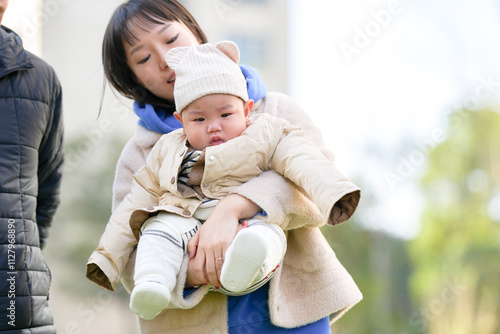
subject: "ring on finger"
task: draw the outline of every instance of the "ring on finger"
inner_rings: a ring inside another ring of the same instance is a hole
[[[222,268],[224,259],[222,258],[224,257],[218,257],[217,259],[216,257],[215,264],[216,270],[220,271]]]

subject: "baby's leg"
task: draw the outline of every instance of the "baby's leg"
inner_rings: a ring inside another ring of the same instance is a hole
[[[145,320],[151,320],[165,308],[171,299],[171,293],[174,288],[182,260],[187,248],[187,243],[202,224],[196,219],[183,217],[172,213],[162,212],[156,216],[149,218],[143,225],[141,229],[141,235],[138,245],[134,277],[135,285],[131,295],[129,308]]]
[[[240,230],[236,235],[226,253],[224,258],[224,262],[221,273],[222,292],[229,294],[238,294],[251,292],[267,282],[274,272],[275,268],[279,265],[283,258],[286,251],[286,239],[284,233],[278,225],[265,223],[259,220],[250,220],[248,227]]]

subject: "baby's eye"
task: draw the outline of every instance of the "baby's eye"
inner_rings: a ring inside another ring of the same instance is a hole
[[[197,118],[193,120],[195,121],[193,122],[202,122],[206,119],[202,118]]]
[[[232,114],[230,113],[225,113],[220,116],[224,118],[227,117],[228,117]]]

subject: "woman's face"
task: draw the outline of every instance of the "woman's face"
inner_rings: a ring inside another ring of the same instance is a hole
[[[174,21],[168,21],[163,24],[153,24],[146,30],[136,25],[133,26],[132,31],[137,38],[132,45],[124,43],[127,60],[128,65],[138,79],[138,83],[157,96],[172,102],[174,101],[173,92],[175,80],[175,72],[167,66],[165,59],[167,52],[173,48],[183,46],[189,46],[201,44],[198,39],[183,23]]]
[[[0,0],[0,23],[1,23],[3,16],[4,13],[6,9],[8,4],[8,0]]]

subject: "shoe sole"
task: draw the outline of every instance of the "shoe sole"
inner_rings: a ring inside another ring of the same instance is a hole
[[[159,314],[168,304],[170,300],[170,293],[165,286],[156,282],[144,282],[134,288],[130,300],[130,304],[129,306],[131,310],[145,320],[151,320]]]
[[[252,233],[245,233],[244,229],[237,234],[226,253],[223,266],[221,272],[221,282],[223,287],[229,291],[237,293],[246,290],[253,282],[258,273],[260,272],[267,256],[267,245],[259,237]]]

